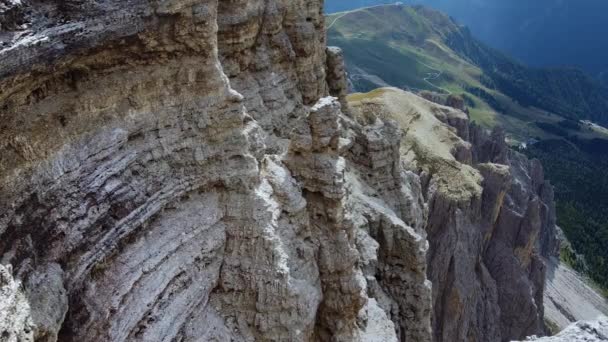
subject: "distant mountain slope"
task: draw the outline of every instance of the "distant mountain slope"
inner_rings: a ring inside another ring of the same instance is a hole
[[[541,69],[527,67],[475,39],[466,28],[451,33],[447,43],[454,51],[467,58],[484,70],[487,76],[491,78],[499,89],[507,95],[517,100],[525,106],[534,106],[574,119],[590,119],[604,124],[608,123],[608,90],[597,81],[591,78],[578,69],[566,68]]]
[[[327,21],[329,43],[343,48],[352,85],[359,92],[389,85],[420,92],[435,92],[430,97],[446,98],[448,94],[461,95],[469,110],[471,119],[487,127],[504,126],[512,142],[519,142],[529,156],[539,158],[546,167],[548,177],[556,187],[558,223],[562,226],[576,253],[585,257],[583,261],[565,253],[568,262],[578,270],[584,272],[604,288],[608,288],[608,181],[605,171],[608,167],[608,145],[608,131],[599,126],[577,120],[587,118],[606,123],[608,119],[605,90],[578,71],[528,68],[477,41],[468,31],[440,12],[425,7],[387,5],[332,15]]]
[[[533,117],[546,116],[531,107],[539,108],[570,119],[588,119],[608,125],[608,90],[582,72],[572,69],[541,69],[529,68],[476,40],[467,29],[459,25],[446,15],[423,6],[387,5],[332,15],[329,19],[329,44],[338,45],[344,49],[355,86],[365,91],[385,83],[395,86],[446,93],[455,92],[465,93],[473,110],[484,111],[485,115],[472,116],[481,121],[497,121],[487,113],[505,112],[524,122],[534,121]],[[515,127],[510,131],[525,130],[532,134],[539,134],[534,127],[521,127],[521,122],[511,122]],[[540,120],[557,121],[551,117]]]
[[[483,41],[521,60],[527,64],[538,66],[556,66],[571,65],[579,67],[594,75],[608,67],[608,1],[602,0],[482,0],[416,0],[415,2],[425,4],[446,12],[471,29],[474,34]]]
[[[334,13],[338,12],[351,10],[366,7],[385,4],[390,4],[395,3],[395,1],[379,0],[325,0],[325,9],[326,13]]]
[[[570,65],[582,68],[594,76],[608,69],[608,0],[508,0],[402,0],[407,4],[423,4],[441,10],[470,28],[474,35],[491,46],[500,49],[530,65],[541,66],[557,66]],[[386,3],[389,1],[377,0],[357,0],[353,1],[337,0],[326,0],[327,13]]]

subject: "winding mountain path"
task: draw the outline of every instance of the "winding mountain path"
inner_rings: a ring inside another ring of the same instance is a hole
[[[332,21],[330,25],[328,25],[327,30],[331,29],[336,23],[338,20],[351,13],[352,13],[352,11],[348,11],[338,16]]]
[[[334,13],[328,14],[331,15],[339,14],[332,22],[331,24],[327,26],[326,30],[329,30],[338,20],[351,13],[357,12],[377,7],[388,6],[392,5],[396,6],[400,6],[401,5],[399,2],[392,4],[382,4],[378,5],[359,8],[347,11]]]
[[[446,95],[452,95],[452,92],[447,89],[437,86],[430,81],[439,79],[443,74],[443,70],[440,70],[430,66],[420,61],[418,61],[420,64],[426,67],[435,72],[427,73],[427,77],[423,78],[424,81],[428,84],[434,88],[442,91]]]

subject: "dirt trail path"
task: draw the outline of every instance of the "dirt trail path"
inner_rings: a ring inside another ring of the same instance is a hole
[[[351,13],[353,12],[351,11],[347,12],[346,12],[340,15],[333,20],[329,26],[328,24],[327,30],[331,29],[336,23],[338,20]]]
[[[430,66],[422,62],[418,61],[420,64],[426,67],[435,72],[427,73],[427,77],[423,78],[424,81],[432,87],[441,91],[446,95],[452,95],[452,92],[444,88],[438,86],[432,83],[431,81],[439,79],[443,74],[444,73],[443,71]]]

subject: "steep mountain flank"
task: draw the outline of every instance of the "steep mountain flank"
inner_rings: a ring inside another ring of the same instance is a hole
[[[38,1],[0,0],[0,106],[0,339],[10,341],[435,341],[504,340],[543,333],[542,306],[544,267],[538,255],[556,253],[551,192],[538,164],[508,150],[499,131],[490,136],[470,122],[463,112],[434,104],[406,92],[389,90],[347,101],[342,51],[326,47],[322,2],[298,0]]]
[[[536,161],[529,161],[523,156],[509,150],[500,131],[488,135],[477,126],[469,124],[465,113],[429,102],[413,94],[392,88],[378,90],[368,94],[356,94],[349,97],[353,112],[364,117],[372,113],[384,118],[397,120],[404,132],[401,149],[406,169],[421,175],[423,195],[428,205],[428,220],[426,228],[430,245],[428,256],[429,278],[433,284],[433,332],[435,341],[493,341],[522,339],[530,335],[543,333],[543,295],[545,272],[542,256],[557,255],[559,247],[555,234],[555,218],[552,187],[543,178],[542,166]]]
[[[392,4],[361,9],[331,15],[328,20],[334,23],[328,31],[329,43],[343,48],[351,79],[358,91],[368,91],[377,87],[388,85],[415,91],[426,90],[446,95],[451,93],[464,95],[473,118],[479,122],[487,125],[500,124],[511,134],[523,136],[523,141],[542,135],[543,131],[532,124],[536,121],[555,124],[564,118],[575,119],[588,119],[600,123],[608,123],[608,89],[581,71],[570,68],[534,68],[526,66],[481,42],[467,29],[442,12],[422,6]]]
[[[528,67],[491,48],[475,39],[467,29],[462,29],[449,36],[447,42],[448,46],[458,53],[482,68],[486,74],[493,82],[493,86],[526,107],[533,106],[552,112],[567,118],[576,119],[586,119],[608,125],[608,90],[598,81],[590,77],[580,70],[572,68],[534,68]]]
[[[575,66],[584,70],[591,75],[596,75],[608,69],[608,32],[605,23],[605,14],[608,10],[608,3],[601,0],[564,1],[558,0],[539,0],[535,1],[519,0],[506,1],[500,0],[410,0],[403,3],[424,5],[440,10],[469,28],[473,34],[486,44],[507,53],[528,65],[544,67]],[[396,3],[388,0],[327,0],[325,4],[328,13],[350,10],[365,7]]]

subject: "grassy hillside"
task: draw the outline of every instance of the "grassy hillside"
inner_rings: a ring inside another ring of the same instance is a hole
[[[351,81],[357,91],[368,91],[377,87],[390,85],[414,91],[427,90],[442,94],[461,94],[469,106],[472,119],[485,126],[503,125],[512,140],[521,142],[539,138],[543,139],[556,138],[554,133],[540,128],[537,123],[558,124],[564,117],[575,118],[581,117],[599,121],[608,111],[591,109],[604,106],[604,99],[595,86],[583,77],[555,72],[527,69],[475,40],[468,32],[447,16],[437,11],[421,6],[386,5],[333,14],[327,18],[329,44],[339,46],[344,50]]]
[[[440,10],[470,28],[475,37],[493,47],[505,52],[529,65],[540,66],[559,66],[572,65],[583,69],[594,76],[608,69],[608,28],[606,17],[608,10],[608,1],[601,0],[439,0],[406,0],[407,4],[422,4]],[[362,7],[396,2],[383,0],[325,0],[327,13],[356,9]]]

